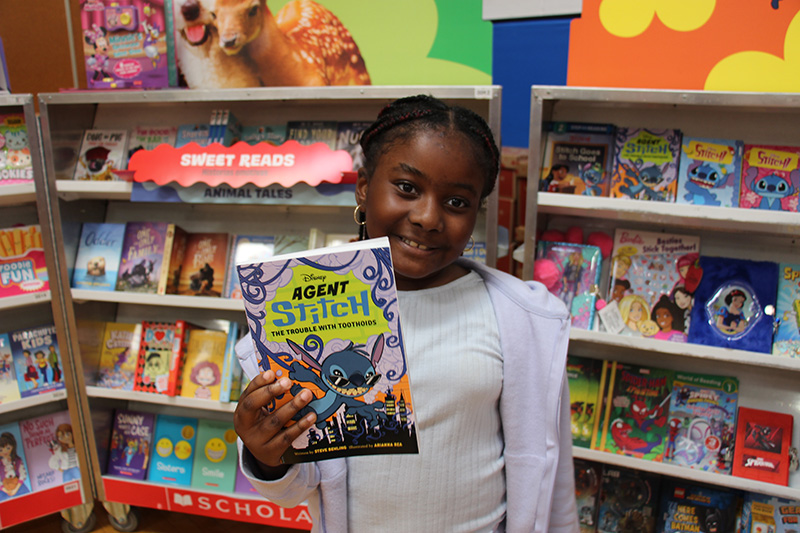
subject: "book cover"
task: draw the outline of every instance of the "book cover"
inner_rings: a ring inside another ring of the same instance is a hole
[[[700,238],[695,236],[649,232],[619,228],[615,231],[611,263],[608,302],[615,302],[619,310],[619,322],[621,329],[612,332],[632,336],[642,336],[678,342],[686,342],[690,316],[694,301],[692,297],[696,288],[699,272],[696,264],[699,258]]]
[[[739,383],[735,377],[679,372],[675,374],[669,408],[669,429],[664,462],[706,471],[723,474],[730,474],[733,454]]]
[[[128,146],[128,161],[135,151],[144,150],[152,150],[162,144],[166,144],[170,146],[174,146],[176,141],[178,128],[174,126],[137,126],[131,131]]]
[[[604,464],[603,469],[598,507],[597,533],[618,533],[624,531],[643,533],[654,533],[659,499],[659,476],[648,472],[631,470]]]
[[[599,292],[599,286],[602,258],[600,248],[596,246],[544,241],[537,242],[536,259],[546,259],[553,262],[559,274],[559,280],[551,291],[564,302],[571,315],[572,326],[581,329],[591,329],[594,321],[596,299]]]
[[[189,233],[187,240],[178,287],[178,294],[186,295],[220,297],[222,296],[223,284],[225,277],[226,262],[229,245],[229,235],[225,233]]]
[[[148,476],[148,481],[167,484],[187,486],[191,485],[192,472],[198,425],[197,419],[188,417],[174,416],[159,414],[156,420],[154,432],[152,454]]]
[[[128,134],[127,130],[97,130],[91,129],[84,132],[79,155],[73,178],[77,180],[114,181],[121,179],[116,171],[126,170],[127,160],[127,150]]]
[[[231,243],[226,274],[226,283],[224,297],[238,299],[242,299],[241,288],[235,265],[243,263],[254,263],[268,259],[275,255],[279,255],[303,251],[309,248],[309,236],[285,235],[236,235],[231,237]]]
[[[800,502],[751,492],[744,493],[741,517],[741,533],[797,533],[800,522]]]
[[[739,407],[737,421],[732,474],[736,476],[786,486],[788,482],[789,470],[789,449],[791,445],[793,426],[793,415],[744,407]]]
[[[0,186],[33,182],[32,160],[28,140],[28,134],[24,114],[20,113],[0,114]]]
[[[777,294],[776,315],[777,328],[773,339],[772,354],[785,357],[800,357],[800,263],[780,263]]]
[[[0,501],[1,501],[31,493],[32,489],[27,462],[24,451],[18,422],[11,422],[0,426],[0,473],[2,480],[0,487]]]
[[[363,152],[360,145],[360,140],[363,133],[372,123],[364,121],[339,121],[337,128],[337,133],[335,149],[347,151],[350,155],[353,161],[352,171],[356,171],[363,167],[365,162]]]
[[[155,417],[152,413],[140,412],[119,409],[115,412],[111,438],[107,474],[124,477],[129,479],[142,480],[146,478],[150,460],[150,450],[152,445]]]
[[[155,322],[143,322],[133,390],[176,396],[180,393],[181,381],[180,379],[184,361],[183,355],[185,348],[186,338],[189,328],[185,321],[179,320],[173,323]]]
[[[286,124],[269,124],[271,125],[249,126],[242,126],[241,141],[245,142],[251,145],[257,144],[261,142],[265,142],[274,146],[278,146],[284,142],[286,138]]]
[[[21,397],[24,398],[58,390],[64,388],[61,358],[56,336],[56,329],[54,325],[22,329],[9,333],[11,349]]]
[[[198,423],[197,436],[197,449],[194,460],[192,473],[191,486],[195,488],[229,493],[234,491],[236,472],[238,468],[237,436],[232,423],[223,421],[200,419]]]
[[[222,376],[220,386],[220,393],[219,400],[222,402],[238,401],[238,394],[233,401],[231,395],[232,389],[240,387],[242,370],[235,353],[235,345],[239,339],[239,324],[236,322],[231,322],[227,334],[227,338],[225,350],[225,358],[222,369]]]
[[[126,226],[116,287],[117,291],[140,292],[154,294],[158,293],[161,280],[166,278],[162,275],[168,266],[165,262],[165,250],[171,249],[175,231],[173,224],[158,222],[128,222]]]
[[[20,389],[18,384],[14,362],[10,344],[10,340],[7,333],[0,333],[0,404],[5,404],[20,399]]]
[[[311,410],[317,413],[317,422],[304,434],[298,437],[283,457],[287,464],[335,457],[384,453],[418,453],[415,413],[411,396],[388,238],[384,237],[337,247],[275,257],[265,262],[237,265],[248,324],[258,360],[256,365],[262,370],[271,369],[296,381],[289,393],[267,408],[271,410],[288,401],[303,388],[309,389],[316,397],[299,416]]]
[[[249,481],[240,468],[237,467],[234,490],[235,493],[240,494],[244,494],[256,497],[260,494],[258,492]]]
[[[56,179],[73,179],[80,154],[80,150],[84,135],[84,130],[79,130],[51,131],[52,158]]]
[[[75,448],[74,433],[68,411],[61,411],[19,422],[23,448],[27,462],[32,490],[37,491],[48,488],[61,485],[67,482],[80,479],[80,471],[77,452]]]
[[[49,290],[49,278],[45,261],[41,230],[39,225],[29,225],[10,228],[0,229],[0,298],[8,296],[14,296]]]
[[[82,223],[74,221],[62,220],[62,232],[64,253],[64,257],[67,267],[67,276],[71,283],[73,277],[77,254],[79,246],[82,229]]]
[[[179,148],[191,142],[195,143],[202,147],[207,146],[210,142],[210,127],[208,123],[202,124],[189,124],[179,125],[176,136],[175,147]]]
[[[125,223],[83,223],[72,278],[72,287],[81,289],[113,291],[116,286],[122,253],[125,234]]]
[[[689,332],[689,342],[763,353],[771,353],[778,279],[778,265],[774,262],[703,256],[699,260],[702,276],[694,296],[694,307],[692,311],[692,326]]]
[[[569,355],[567,361],[567,374],[570,397],[572,442],[574,446],[589,448],[590,447],[595,424],[595,419],[598,415],[600,403],[600,381],[603,365],[602,361],[573,355]]]
[[[336,149],[338,126],[337,121],[291,121],[287,123],[286,134],[286,140],[294,140],[303,145],[308,145],[319,142],[323,143],[333,150]]]
[[[676,198],[681,139],[681,131],[673,129],[654,130],[641,128],[620,127],[616,129],[615,152],[610,193],[611,197],[651,201],[674,202]]]
[[[740,191],[739,207],[769,210],[798,212],[798,191],[800,187],[800,147],[746,144],[744,147]]]
[[[165,267],[163,267],[158,289],[159,294],[177,294],[187,247],[189,237],[189,233],[177,225],[173,226],[174,231],[172,236],[171,245],[167,248],[163,259]]]
[[[602,468],[600,464],[594,463],[580,459],[574,459],[575,491],[579,522],[580,533],[595,533],[597,524],[597,508],[602,476]]]
[[[738,502],[738,495],[734,492],[717,487],[709,487],[686,481],[668,478],[664,482],[660,488],[661,498],[658,515],[657,531],[665,533],[676,533],[689,531],[727,533],[736,533]]]
[[[555,192],[593,196],[608,196],[614,148],[614,126],[609,124],[596,124],[569,122],[545,123],[545,148],[539,186],[540,192]]]
[[[189,332],[184,359],[184,365],[182,375],[182,385],[180,395],[186,397],[219,401],[223,367],[224,367],[228,342],[228,333],[224,331],[205,329],[195,329]]]
[[[638,366],[617,362],[610,362],[611,366],[607,374],[609,380],[606,392],[607,396],[604,407],[599,449],[608,452],[661,462],[663,458],[668,436],[668,416],[674,372],[670,370],[643,366]]]
[[[684,136],[682,142],[678,178],[678,189],[676,202],[682,204],[703,205],[729,207],[739,207],[739,186],[741,174],[741,162],[744,143],[738,140],[712,139]]]
[[[121,390],[133,390],[134,381],[137,365],[141,335],[142,324],[133,324],[113,322],[108,322],[105,327],[101,348],[97,386],[105,388]]]
[[[104,336],[107,322],[99,320],[89,320],[76,318],[77,334],[79,349],[79,355],[84,369],[99,369]],[[98,380],[87,380],[87,385],[96,385]]]

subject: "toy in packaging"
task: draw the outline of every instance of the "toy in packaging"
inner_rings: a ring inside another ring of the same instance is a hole
[[[681,139],[681,131],[673,129],[655,130],[640,128],[621,127],[616,130],[615,155],[611,184],[611,197],[651,201],[674,202],[676,197]]]
[[[686,204],[731,207],[739,207],[739,187],[741,172],[741,162],[743,147],[743,141],[719,139],[707,139],[683,136],[679,169],[677,203]]]
[[[795,147],[764,145],[745,145],[742,167],[739,207],[769,210],[798,212],[798,190],[800,190],[800,147]]]
[[[779,268],[779,276],[776,309],[776,321],[778,325],[773,341],[772,354],[787,357],[800,357],[800,264],[780,263]]]
[[[614,126],[609,124],[593,124],[569,122],[546,123],[546,144],[539,188],[540,192],[555,192],[593,196],[608,196],[614,147]]]
[[[547,259],[553,262],[560,274],[558,282],[550,290],[564,302],[572,317],[572,326],[581,329],[591,329],[594,320],[595,304],[599,290],[598,286],[601,269],[601,253],[598,246],[540,241],[537,245],[536,259]]]
[[[28,135],[24,115],[19,113],[16,114],[0,114],[0,186],[24,183],[31,183],[33,179],[32,158],[28,141]]]

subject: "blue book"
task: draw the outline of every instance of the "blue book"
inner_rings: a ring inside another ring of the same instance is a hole
[[[55,391],[64,388],[62,365],[56,334],[56,329],[54,325],[48,325],[19,330],[9,333],[11,350],[21,397],[25,398]]]
[[[0,426],[0,449],[5,449],[8,455],[3,457],[3,468],[0,468],[0,476],[3,480],[0,484],[0,501],[28,494],[32,491],[28,470],[27,463],[23,449],[23,443],[18,422],[13,422]]]
[[[193,142],[201,146],[207,146],[210,142],[210,128],[209,124],[202,124],[187,124],[179,126],[178,129],[175,143],[175,147],[179,148],[191,142]]]
[[[271,125],[251,126],[242,126],[241,140],[249,144],[254,145],[261,142],[265,142],[276,146],[282,144],[286,137],[286,124],[269,124]]]
[[[776,317],[778,325],[773,341],[772,354],[787,357],[800,358],[800,264],[780,263],[779,268],[779,275],[776,311]]]
[[[220,396],[219,400],[222,402],[231,402],[231,389],[234,382],[240,382],[242,370],[235,352],[235,346],[239,336],[239,324],[236,322],[231,322],[229,328],[224,362],[220,386]]]
[[[153,482],[177,485],[189,486],[191,482],[193,459],[194,455],[198,423],[197,419],[185,417],[164,415],[158,415],[155,426],[151,463],[148,475],[148,480]]]
[[[82,227],[72,278],[72,287],[82,289],[111,291],[115,289],[121,257],[126,224],[122,223],[85,223]]]
[[[738,207],[743,145],[742,140],[708,139],[684,136],[682,142],[678,178],[678,189],[676,202],[680,204],[706,205],[728,207]]]

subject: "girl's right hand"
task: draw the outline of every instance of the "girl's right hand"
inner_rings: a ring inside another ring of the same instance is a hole
[[[271,369],[256,376],[250,383],[239,399],[234,415],[234,429],[247,448],[259,462],[266,475],[280,477],[288,468],[282,464],[281,458],[293,441],[307,430],[316,420],[316,414],[312,412],[305,416],[298,422],[287,427],[287,423],[314,398],[310,390],[304,389],[292,399],[271,413],[264,407],[272,403],[276,397],[288,392],[292,384],[291,380],[285,377],[278,379]]]

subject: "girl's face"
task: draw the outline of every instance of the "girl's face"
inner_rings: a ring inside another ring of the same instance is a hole
[[[692,302],[692,297],[688,294],[681,291],[675,291],[675,301],[676,305],[682,309],[688,309]]]
[[[57,434],[57,438],[59,442],[68,446],[69,447],[73,447],[73,436],[71,432],[65,431],[59,431]]]
[[[0,458],[1,458],[5,459],[10,457],[13,450],[13,448],[11,444],[7,444],[3,446],[0,446]]]
[[[196,378],[197,383],[203,386],[207,386],[215,382],[215,377],[213,371],[209,367],[204,367],[198,371]]]
[[[673,318],[669,310],[664,308],[660,308],[656,310],[656,321],[658,325],[662,331],[667,331],[672,330]]]
[[[643,309],[642,305],[638,302],[632,302],[628,316],[630,321],[637,323],[641,321],[644,317]]]
[[[463,275],[465,271],[453,263],[462,253],[474,228],[481,200],[484,178],[473,155],[474,145],[461,133],[426,130],[407,139],[394,144],[380,158],[371,177],[367,176],[365,169],[360,170],[356,191],[356,200],[366,215],[366,229],[370,237],[389,236],[398,290],[417,290],[443,285]]]
[[[745,298],[741,296],[735,296],[732,298],[732,302],[731,307],[734,309],[738,310],[742,308],[745,300]]]

